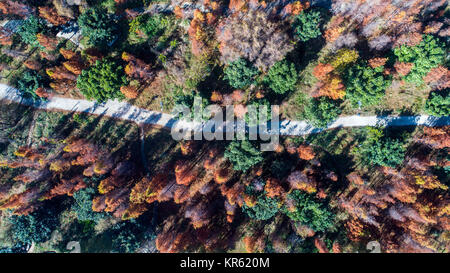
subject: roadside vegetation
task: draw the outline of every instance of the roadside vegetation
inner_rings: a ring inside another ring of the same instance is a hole
[[[41,111],[9,102],[0,103],[0,252],[24,252],[33,244],[36,252],[50,251],[65,252],[68,241],[79,241],[83,252],[209,252],[225,251],[270,252],[363,252],[367,242],[377,240],[384,252],[449,252],[448,167],[449,127],[380,127],[326,130],[303,137],[282,137],[274,152],[261,152],[259,140],[212,141],[174,141],[166,129],[79,113]],[[157,1],[79,1],[70,5],[64,0],[25,1],[5,0],[0,3],[0,82],[18,88],[24,97],[43,102],[53,97],[78,98],[102,103],[114,99],[147,109],[169,113],[177,104],[191,108],[213,104],[235,107],[234,116],[249,122],[248,106],[280,105],[280,118],[302,120],[317,128],[326,128],[341,115],[430,115],[432,119],[450,116],[449,82],[449,9],[447,1],[382,1],[374,7],[370,1],[333,0],[331,7],[305,1],[284,1],[271,5],[261,1],[203,1],[181,5],[175,0],[165,11],[154,8]]]

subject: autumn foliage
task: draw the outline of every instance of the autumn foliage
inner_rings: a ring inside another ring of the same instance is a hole
[[[441,90],[446,88],[450,88],[450,71],[446,68],[442,66],[438,66],[438,67],[431,69],[424,79],[425,82],[435,87],[436,89]]]
[[[25,4],[21,3],[17,1],[10,0],[7,0],[0,2],[0,10],[2,14],[7,15],[16,15],[21,17],[24,18],[29,15],[32,11],[32,8],[29,7]]]
[[[47,50],[49,51],[53,51],[56,50],[58,43],[58,42],[57,38],[51,37],[47,35],[40,33],[36,34],[39,44]]]
[[[6,30],[2,27],[0,27],[0,44],[6,46],[11,46],[13,41],[12,40],[12,34],[11,32]]]
[[[154,71],[152,70],[150,65],[146,64],[145,62],[140,59],[137,58],[131,54],[123,51],[122,55],[122,59],[128,63],[125,67],[125,71],[126,75],[132,78],[144,81],[151,81],[155,75]]]
[[[121,93],[125,95],[126,98],[130,99],[134,99],[138,97],[139,93],[137,89],[137,87],[131,86],[122,86],[120,89]]]
[[[146,252],[149,244],[161,253],[226,251],[267,252],[288,252],[307,251],[325,253],[365,251],[368,241],[379,241],[382,252],[450,252],[450,205],[448,193],[450,126],[439,126],[446,116],[450,79],[446,48],[450,31],[445,0],[332,0],[328,10],[317,1],[208,0],[183,2],[174,0],[167,7],[147,1],[116,0],[112,1],[32,1],[2,0],[0,4],[0,15],[12,23],[0,28],[1,59],[0,70],[8,71],[20,84],[22,70],[42,78],[32,88],[33,98],[53,102],[53,96],[80,98],[83,88],[94,93],[101,86],[115,96],[104,95],[99,102],[115,97],[152,111],[161,102],[165,111],[174,104],[191,106],[193,96],[202,96],[202,102],[234,107],[233,117],[248,119],[249,104],[281,104],[281,124],[289,135],[294,127],[306,135],[288,136],[283,133],[273,151],[263,152],[255,148],[259,141],[225,142],[221,141],[173,140],[166,131],[139,123],[113,132],[117,122],[79,113],[64,113],[64,118],[39,111],[30,119],[28,111],[18,110],[20,118],[6,116],[0,123],[0,221],[11,215],[32,215],[48,204],[62,204],[58,220],[62,231],[82,228],[86,236],[96,236],[106,231],[115,241],[134,237],[115,233],[118,226],[145,220],[144,234],[133,234]],[[406,133],[389,129],[390,123],[383,130],[343,129],[329,126],[339,115],[406,110],[422,113],[421,106],[430,116],[425,126],[410,127]],[[104,21],[97,22],[97,11],[105,12],[107,18],[135,30],[110,40],[109,46],[85,48],[90,36],[110,36]],[[89,9],[93,12],[84,25],[96,25],[66,41],[59,32],[72,32],[73,23],[86,15]],[[82,220],[75,208],[81,204],[84,213],[104,217],[99,220]],[[31,14],[38,16],[25,27],[14,28]],[[289,122],[295,116],[309,124]],[[98,63],[105,63],[105,69],[93,69]],[[394,144],[381,138],[382,130]],[[405,84],[415,80],[421,84],[416,86]],[[171,119],[164,127],[169,127],[177,119]],[[383,164],[391,158],[396,164]],[[128,117],[142,113],[127,113]],[[78,219],[71,219],[76,211]]]
[[[400,76],[406,76],[410,72],[414,65],[413,63],[404,63],[397,62],[394,66],[397,72]]]
[[[55,26],[63,25],[69,21],[69,18],[62,16],[59,15],[54,7],[43,6],[38,8],[39,12],[39,16],[45,19],[50,23]]]
[[[299,157],[300,158],[304,160],[310,160],[314,158],[315,158],[315,154],[313,148],[310,146],[306,145],[302,145],[298,147],[298,151]]]
[[[42,66],[40,62],[36,60],[28,60],[24,62],[24,65],[29,69],[38,71],[39,70],[43,67]]]
[[[325,96],[335,100],[340,99],[344,97],[346,93],[345,91],[345,87],[341,79],[337,74],[333,73],[335,68],[330,64],[326,64],[320,63],[313,69],[313,74],[319,81],[314,88],[315,92],[311,95],[314,97],[318,97]]]
[[[424,147],[418,147],[416,152],[407,158],[406,163],[400,170],[384,167],[380,170],[386,178],[386,183],[373,187],[366,185],[356,173],[349,174],[348,178],[353,184],[348,191],[356,190],[353,195],[341,198],[340,204],[351,216],[346,225],[352,240],[359,240],[364,237],[368,226],[372,226],[379,230],[382,237],[382,250],[390,252],[434,252],[443,247],[442,240],[425,235],[432,229],[447,230],[449,215],[446,209],[448,202],[442,198],[441,192],[449,188],[440,182],[429,170],[435,165],[446,164],[438,158],[434,157],[432,153],[423,154]],[[420,143],[438,149],[447,146],[448,133],[444,133],[446,129],[425,128],[422,136],[415,138]],[[426,195],[425,190],[434,190]]]

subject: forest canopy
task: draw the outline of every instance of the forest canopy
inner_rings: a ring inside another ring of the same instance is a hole
[[[414,252],[448,253],[450,249],[449,169],[450,127],[450,59],[450,7],[446,0],[345,0],[317,1],[205,0],[199,1],[69,0],[1,0],[0,8],[0,253],[37,252],[69,252],[68,243],[79,242],[82,252],[169,253],[237,252],[292,253],[339,253],[370,252],[367,242],[378,242],[381,252],[394,253]],[[208,123],[209,117],[233,119],[224,129],[242,129],[246,136],[206,139],[202,133],[209,129],[220,135],[221,125]],[[186,129],[199,129],[181,139],[173,137],[172,131],[179,125]],[[269,149],[262,149],[267,142],[262,136],[274,137]],[[268,109],[253,115],[253,107]],[[213,105],[204,116],[196,113]],[[174,112],[182,107],[187,113]]]

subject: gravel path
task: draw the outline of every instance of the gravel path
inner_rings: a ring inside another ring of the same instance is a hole
[[[21,97],[19,91],[4,84],[0,84],[0,101],[2,99],[15,102],[45,110],[60,110],[80,112],[106,116],[135,122],[139,124],[147,124],[163,126],[169,129],[174,127],[182,129],[188,129],[196,131],[201,131],[204,124],[174,119],[172,115],[164,113],[142,109],[126,102],[122,102],[115,100],[110,100],[102,104],[98,104],[92,101],[58,97],[54,97],[44,102],[34,102]],[[356,116],[347,116],[339,118],[325,129],[318,129],[310,125],[304,121],[298,121],[284,120],[280,122],[280,135],[286,135],[297,136],[315,133],[328,129],[344,127],[379,126],[413,126],[418,125],[431,126],[437,126],[450,125],[450,116],[438,118],[426,115],[414,116]]]

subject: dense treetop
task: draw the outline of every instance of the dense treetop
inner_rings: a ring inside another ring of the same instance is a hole
[[[36,251],[67,252],[66,243],[79,240],[85,252],[318,252],[367,252],[366,242],[377,240],[384,252],[449,252],[448,166],[449,126],[391,126],[390,122],[366,128],[353,127],[327,129],[337,118],[354,115],[367,116],[431,115],[429,121],[442,121],[450,115],[450,84],[449,61],[450,29],[448,0],[412,0],[333,0],[327,8],[318,1],[251,1],[245,0],[171,1],[168,7],[150,0],[42,1],[5,0],[0,3],[0,82],[17,88],[24,97],[41,104],[55,97],[92,100],[101,103],[115,98],[146,110],[169,113],[176,107],[183,106],[191,110],[191,115],[178,115],[166,125],[195,118],[192,110],[213,104],[223,108],[234,106],[229,115],[243,120],[250,126],[256,125],[249,112],[252,107],[278,105],[280,120],[304,120],[314,133],[302,136],[281,136],[273,151],[261,151],[262,140],[174,140],[167,130],[84,113],[40,111],[28,106],[2,102],[0,109],[0,252],[25,252],[33,243]],[[151,119],[160,119],[156,112]]]

